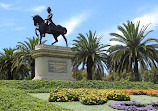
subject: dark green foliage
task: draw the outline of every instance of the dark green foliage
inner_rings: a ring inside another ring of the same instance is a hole
[[[79,66],[82,65],[82,71],[86,65],[87,73],[87,78],[88,80],[92,80],[92,72],[93,67],[97,69],[99,73],[104,73],[104,67],[106,67],[106,65],[105,65],[107,58],[106,60],[107,54],[106,56],[105,49],[103,49],[107,46],[102,44],[101,45],[100,41],[102,37],[103,36],[100,36],[96,35],[96,30],[93,34],[91,30],[89,30],[89,33],[86,33],[86,36],[80,33],[79,32],[79,37],[78,35],[77,40],[72,40],[76,43],[73,43],[73,45],[72,50],[76,52],[76,54],[73,60],[73,67],[74,77],[77,77],[76,73]]]
[[[110,68],[112,71],[121,73],[122,72],[126,69],[127,71],[135,74],[135,81],[139,81],[140,80],[140,76],[138,70],[139,66],[140,66],[144,69],[153,67],[154,66],[155,68],[158,62],[158,56],[157,58],[158,52],[157,50],[158,46],[158,39],[156,39],[150,38],[145,40],[145,39],[150,32],[153,30],[147,31],[148,25],[141,27],[140,26],[140,22],[137,22],[136,24],[130,21],[127,21],[127,24],[123,23],[123,26],[118,26],[118,30],[122,33],[121,34],[115,33],[110,33],[111,37],[112,36],[114,37],[109,40],[112,41],[116,41],[120,43],[120,44],[111,45],[109,49],[110,61]]]
[[[1,78],[0,79],[4,79],[13,80],[15,72],[14,71],[12,68],[14,56],[15,56],[15,49],[9,48],[5,48],[3,49],[4,53],[0,53],[0,74]]]
[[[35,61],[33,57],[32,59],[31,52],[31,51],[35,49],[35,46],[39,44],[40,40],[41,39],[33,37],[31,38],[27,38],[27,41],[22,42],[18,42],[18,45],[16,46],[19,52],[20,52],[15,60],[15,67],[17,67],[21,68],[20,70],[24,69],[23,66],[23,65],[29,67],[31,72],[31,79],[33,79],[35,75]],[[43,44],[47,41],[46,40],[41,43]]]
[[[141,77],[142,75],[142,80],[146,82],[151,82],[156,84],[157,82],[158,84],[158,68],[154,67],[152,67],[151,70],[144,70],[146,71],[142,72]]]
[[[55,105],[51,104],[50,103],[37,98],[33,97],[25,92],[17,89],[12,88],[8,88],[4,86],[2,87],[0,87],[0,111],[29,111],[58,111],[68,110],[69,109],[62,108],[58,106],[53,106]]]
[[[154,84],[149,82],[131,82],[126,80],[124,81],[118,81],[114,82],[104,81],[95,80],[91,81],[77,81],[59,80],[41,80],[33,81],[29,80],[25,81],[18,81],[20,80],[13,81],[15,80],[11,81],[1,80],[0,82],[0,86],[5,86],[10,88],[14,88],[26,91],[27,92],[46,92],[48,93],[55,88],[59,87],[62,88],[89,88],[106,89],[146,89],[150,88],[158,90],[158,84]]]

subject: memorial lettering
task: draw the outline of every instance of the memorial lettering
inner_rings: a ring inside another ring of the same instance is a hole
[[[67,62],[65,61],[48,61],[48,70],[49,72],[60,73],[67,73]]]

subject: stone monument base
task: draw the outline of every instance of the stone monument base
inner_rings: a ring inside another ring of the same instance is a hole
[[[71,60],[74,56],[74,51],[73,53],[69,47],[54,46],[50,45],[45,45],[41,44],[43,45],[38,45],[36,46],[34,51],[32,51],[32,57],[35,58],[35,76],[33,80],[54,79],[52,80],[75,80],[72,76],[72,71],[71,67],[72,65]]]

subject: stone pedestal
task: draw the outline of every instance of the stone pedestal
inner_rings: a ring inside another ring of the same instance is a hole
[[[75,80],[72,76],[72,72],[71,65],[72,67],[71,59],[74,57],[75,53],[71,51],[72,50],[68,47],[55,46],[49,45],[45,45],[41,44],[43,45],[38,45],[36,46],[34,51],[32,51],[32,57],[35,58],[35,76],[33,80],[51,79],[56,80]]]

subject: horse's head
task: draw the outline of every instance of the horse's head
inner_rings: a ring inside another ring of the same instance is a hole
[[[38,15],[34,15],[33,17],[32,15],[34,22],[35,27],[36,26],[42,23],[43,22],[45,21]]]

